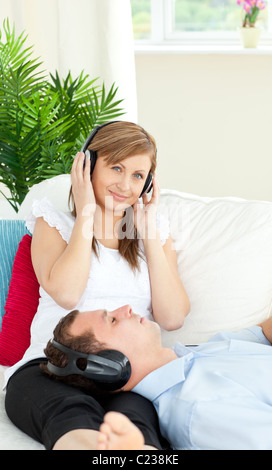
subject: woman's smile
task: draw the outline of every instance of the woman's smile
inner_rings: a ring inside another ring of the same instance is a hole
[[[113,190],[108,190],[109,192],[113,197],[115,199],[119,201],[123,201],[127,199],[128,197],[112,191]]]

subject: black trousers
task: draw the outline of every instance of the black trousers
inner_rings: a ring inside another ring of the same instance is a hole
[[[157,415],[153,406],[148,400],[133,392],[122,392],[113,394],[103,398],[94,397],[83,391],[52,379],[42,372],[39,365],[45,358],[29,362],[15,372],[8,382],[5,403],[7,413],[12,422],[24,432],[44,445],[47,450],[51,449],[60,437],[71,430],[80,429],[98,430],[103,420],[104,414],[108,411],[118,411],[126,415],[142,432],[145,438],[145,444],[161,449],[168,448],[168,444],[160,434]]]

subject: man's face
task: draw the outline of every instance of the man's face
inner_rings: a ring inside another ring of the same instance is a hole
[[[130,305],[125,305],[113,311],[101,310],[82,312],[76,317],[70,329],[70,333],[76,336],[86,332],[86,330],[91,329],[95,335],[98,341],[105,344],[106,348],[118,350],[127,356],[133,368],[134,361],[142,358],[146,358],[153,348],[161,345],[161,336],[160,329],[157,323],[148,320],[133,312]]]

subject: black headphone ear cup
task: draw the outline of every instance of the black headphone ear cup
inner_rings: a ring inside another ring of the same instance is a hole
[[[101,382],[99,381],[95,381],[97,386],[102,389],[112,391],[121,389],[128,381],[131,375],[131,365],[127,357],[122,353],[116,350],[105,350],[97,354],[97,355],[106,359],[107,360],[115,362],[118,366],[119,370],[119,378],[112,381],[110,380]]]
[[[149,173],[145,182],[145,184],[143,189],[139,197],[142,197],[145,193],[149,193],[151,190],[153,186],[152,182],[153,178],[153,177],[152,173]]]
[[[85,152],[84,168],[85,168],[86,159],[89,159],[90,161],[90,175],[92,175],[97,159],[97,152],[87,149]]]
[[[90,162],[91,164],[90,169],[90,173],[92,176],[92,174],[94,170],[97,159],[97,153],[96,151],[92,151],[88,150],[90,157]]]

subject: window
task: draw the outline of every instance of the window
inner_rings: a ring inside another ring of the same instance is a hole
[[[242,6],[238,6],[236,0],[131,0],[135,44],[180,44],[184,45],[189,44],[193,45],[214,44],[239,44],[239,35],[237,29],[242,25],[243,11]],[[272,0],[268,0],[266,8],[260,12],[258,23],[263,31],[262,34],[262,40],[263,44],[272,45]]]
[[[131,0],[132,14],[134,37],[135,40],[151,40],[151,0]]]

